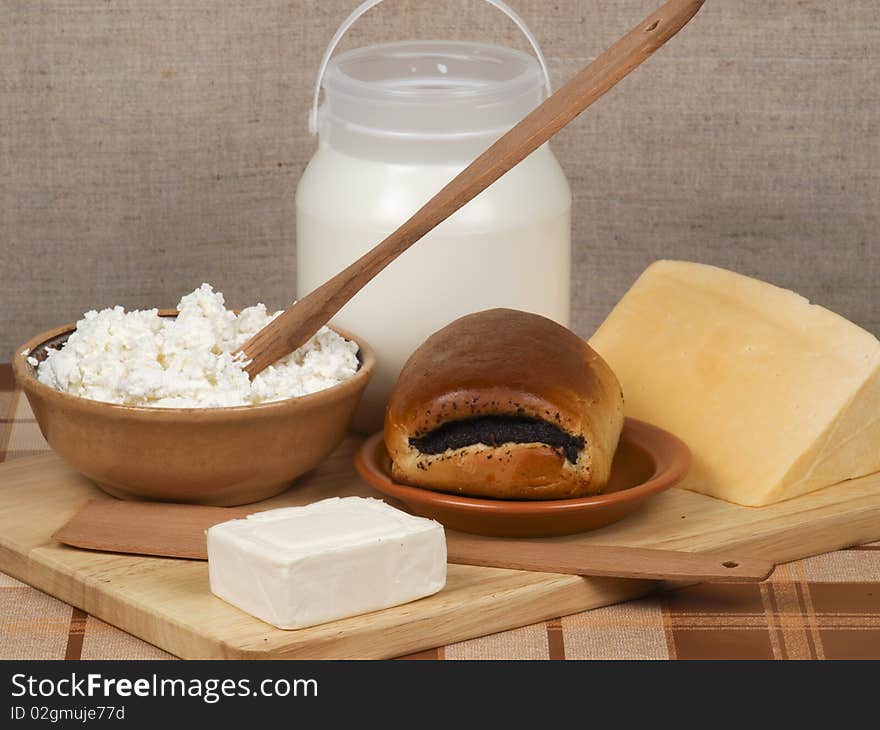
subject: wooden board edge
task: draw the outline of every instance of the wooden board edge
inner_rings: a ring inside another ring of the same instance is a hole
[[[857,545],[880,540],[880,503],[864,507],[856,513],[829,515],[809,524],[733,542],[724,548],[771,559],[776,565]],[[672,590],[685,587],[693,583],[660,584],[655,582],[620,579],[582,578],[567,575],[575,581],[562,581],[558,594],[553,594],[553,610],[528,613],[528,619],[485,630],[480,634],[449,638],[393,655],[419,651],[450,643],[527,625],[541,621],[597,608],[644,596],[661,589]],[[485,628],[486,608],[494,608],[498,594],[474,604],[481,619],[481,629]],[[290,658],[318,658],[324,655],[295,652]],[[504,602],[504,612],[515,613],[513,602]],[[533,599],[535,584],[522,589]],[[240,658],[269,658],[247,652]],[[848,528],[845,536],[833,529],[842,526]],[[395,629],[405,631],[408,627],[402,626]],[[460,619],[461,611],[457,610],[455,616]],[[804,547],[809,540],[813,547]],[[562,580],[567,576],[554,576]],[[489,607],[481,606],[489,601]]]
[[[238,647],[233,658],[243,659],[388,659],[479,637],[644,596],[657,590],[658,582],[621,579],[593,578],[556,574],[531,574],[547,576],[545,580],[523,585],[482,597],[470,603],[466,612],[459,608],[449,608],[430,617],[389,627],[377,627],[342,639],[335,637],[322,642],[310,642],[268,654]],[[418,639],[420,623],[434,626],[427,634],[431,639]]]
[[[226,659],[222,653],[206,650],[193,657],[185,657],[175,651],[175,646],[181,643],[181,638],[192,644],[194,635],[200,641],[206,641],[206,647],[210,649],[216,641],[190,631],[168,616],[159,622],[147,609],[128,599],[124,601],[126,609],[136,619],[132,621],[120,620],[113,610],[115,603],[124,603],[119,598],[109,600],[106,596],[97,601],[88,600],[87,592],[92,580],[78,582],[73,573],[62,566],[53,566],[53,561],[37,559],[29,551],[25,556],[0,541],[0,570],[38,590],[50,595],[180,658]],[[172,632],[167,630],[170,625]]]
[[[542,579],[527,583],[518,578],[512,587],[494,592],[470,603],[467,614],[459,608],[448,608],[429,618],[421,618],[391,627],[379,626],[344,637],[332,636],[322,641],[298,642],[294,631],[290,631],[291,642],[288,646],[267,652],[194,631],[169,616],[159,617],[129,598],[100,596],[94,601],[88,594],[89,583],[80,581],[65,566],[36,553],[24,556],[0,542],[0,569],[18,579],[176,656],[186,659],[387,659],[530,624],[638,597],[654,591],[658,584],[652,581],[594,578],[555,574],[529,574]],[[437,624],[430,632],[431,640],[420,639],[415,626],[426,624]],[[121,617],[115,607],[124,602],[128,616]],[[521,571],[503,571],[515,575]]]
[[[650,581],[586,578],[565,575],[539,574],[545,578],[539,582],[517,585],[502,594],[497,592],[473,602],[465,616],[461,609],[448,609],[428,619],[421,619],[389,628],[381,626],[346,637],[308,643],[297,642],[293,631],[290,646],[267,652],[195,632],[167,617],[160,619],[129,599],[125,599],[130,616],[123,620],[113,611],[115,600],[88,601],[86,594],[87,584],[79,583],[65,568],[41,556],[23,555],[0,541],[0,570],[179,657],[191,659],[387,659],[628,600],[652,593],[661,585]],[[808,524],[731,543],[730,547],[782,563],[880,539],[880,506],[867,506],[856,513],[830,515]],[[418,639],[413,627],[425,623],[437,624],[428,641]],[[846,537],[833,528],[846,526]],[[685,584],[665,585],[669,589],[682,588]]]
[[[246,644],[236,644],[197,632],[168,616],[158,617],[129,598],[98,596],[97,601],[88,595],[89,582],[82,582],[63,564],[34,553],[51,542],[25,550],[0,537],[0,570],[177,656],[194,659],[333,658],[386,659],[623,601],[651,593],[660,585],[652,582],[542,574],[541,581],[515,585],[506,592],[483,596],[468,607],[467,621],[461,609],[448,609],[434,616],[390,627],[380,625],[353,635],[305,644],[292,640],[289,645],[266,653]],[[870,503],[848,512],[817,517],[813,522],[727,543],[725,549],[740,551],[782,563],[880,539],[880,503]],[[432,624],[430,641],[417,638],[413,626]],[[130,617],[120,618],[115,608],[124,602]],[[666,588],[683,587],[680,583]],[[541,600],[535,600],[537,590]]]
[[[730,541],[724,548],[747,554],[760,555],[759,550],[778,564],[785,563],[831,552],[845,548],[880,541],[880,504],[872,504],[851,512],[823,516],[811,522],[751,538]],[[805,545],[809,540],[811,547]]]

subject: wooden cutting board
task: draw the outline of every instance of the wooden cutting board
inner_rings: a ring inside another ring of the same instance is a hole
[[[185,658],[388,658],[637,597],[658,588],[657,582],[583,577],[456,565],[449,565],[448,586],[435,596],[387,610],[298,631],[280,631],[236,609],[210,594],[206,562],[90,552],[60,545],[50,538],[87,500],[104,496],[91,482],[72,471],[53,453],[0,464],[0,570],[9,574],[172,653]],[[639,513],[597,532],[555,540],[700,551],[733,548],[739,553],[782,562],[880,539],[880,473],[759,510],[737,506],[675,488],[652,499]],[[378,496],[354,474],[352,459],[360,440],[353,435],[318,469],[301,479],[292,490],[261,505],[267,508],[306,503],[334,495]]]

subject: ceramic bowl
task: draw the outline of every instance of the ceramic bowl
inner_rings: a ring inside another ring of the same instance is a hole
[[[294,479],[318,465],[343,440],[356,407],[373,372],[376,360],[372,349],[358,337],[334,328],[339,334],[358,343],[360,368],[351,379],[317,393],[280,401],[236,407],[167,409],[110,404],[63,393],[38,381],[24,351],[40,358],[46,346],[59,346],[76,327],[73,323],[40,334],[18,348],[13,361],[15,376],[28,399],[42,433],[52,448],[72,467],[97,483],[103,490],[117,497],[227,506],[255,502],[283,492]],[[160,310],[161,316],[175,316],[176,310]]]
[[[687,445],[672,434],[648,423],[627,417],[614,458],[609,483],[603,493],[587,497],[551,500],[511,500],[478,498],[421,488],[394,481],[391,476],[390,461],[381,431],[367,439],[356,454],[356,467],[360,475],[382,494],[400,502],[410,511],[418,515],[435,519],[451,529],[495,537],[546,537],[572,534],[596,529],[620,520],[640,508],[646,500],[680,482],[689,470],[691,455]]]

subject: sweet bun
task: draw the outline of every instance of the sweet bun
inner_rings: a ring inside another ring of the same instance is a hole
[[[588,344],[564,327],[544,317],[510,309],[494,309],[462,317],[429,337],[406,362],[390,399],[386,414],[384,435],[394,478],[412,485],[465,495],[510,499],[548,499],[577,497],[600,492],[606,485],[623,422],[623,397],[619,382],[607,364]]]

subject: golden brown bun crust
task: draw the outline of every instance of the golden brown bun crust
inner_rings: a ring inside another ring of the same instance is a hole
[[[502,498],[548,499],[581,496],[601,491],[606,484],[623,421],[623,398],[618,380],[603,359],[582,340],[567,329],[546,318],[516,310],[494,309],[462,317],[429,337],[407,360],[390,399],[385,421],[385,440],[393,465],[393,476],[410,484],[469,495]],[[476,444],[434,455],[422,453],[408,443],[447,422],[489,415],[521,416],[540,419],[556,425],[573,436],[582,436],[586,443],[575,465],[568,461],[560,450],[538,443],[505,443],[494,447]]]

